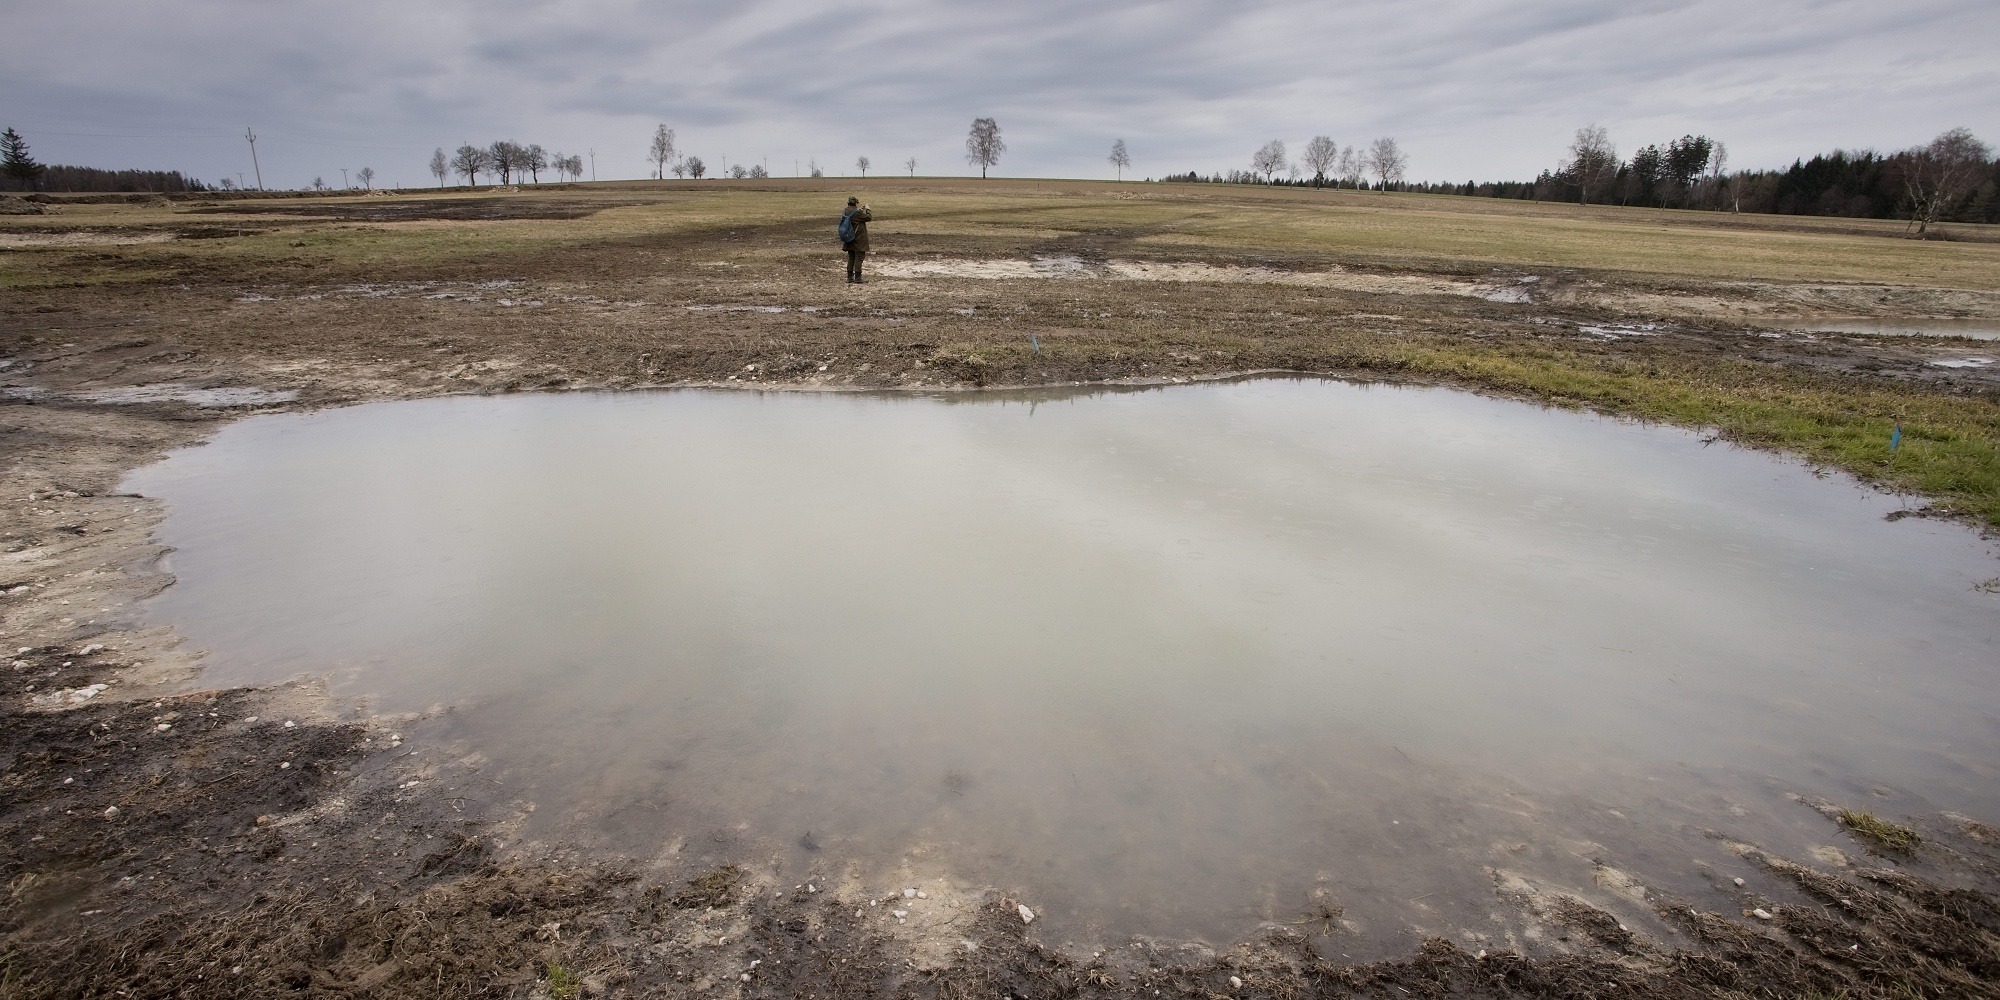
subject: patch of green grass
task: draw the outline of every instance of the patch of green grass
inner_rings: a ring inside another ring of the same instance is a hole
[[[1839,818],[1840,823],[1856,835],[1884,850],[1897,853],[1907,853],[1921,843],[1921,838],[1914,830],[1879,818],[1867,812],[1858,812],[1842,809]]]
[[[582,984],[580,978],[557,962],[550,962],[545,966],[547,987],[551,996],[557,1000],[574,1000],[581,994]]]

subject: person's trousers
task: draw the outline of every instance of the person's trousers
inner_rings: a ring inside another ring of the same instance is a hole
[[[847,281],[859,284],[862,280],[862,266],[866,252],[859,250],[847,250],[848,261],[847,266]]]

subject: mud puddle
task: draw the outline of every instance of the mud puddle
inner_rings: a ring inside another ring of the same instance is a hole
[[[1903,337],[1946,337],[1982,340],[2000,340],[2000,319],[1857,319],[1849,318],[1827,319],[1790,319],[1763,317],[1757,322],[1777,329]]]
[[[1788,794],[1864,802],[1889,815],[1950,808],[1990,820],[2000,812],[2000,696],[1991,682],[2000,598],[1975,587],[1996,575],[1991,548],[1962,527],[1890,514],[1896,500],[1693,435],[1441,390],[1264,380],[1133,392],[917,395],[672,392],[454,398],[251,418],[132,477],[127,488],[166,499],[175,584],[151,610],[210,653],[204,685],[259,683],[311,672],[386,712],[446,708],[404,734],[472,759],[490,797],[534,804],[528,835],[646,861],[755,864],[792,881],[831,874],[863,889],[996,887],[1033,903],[1052,934],[1102,941],[1134,933],[1231,940],[1266,922],[1340,921],[1339,953],[1360,960],[1438,933],[1473,946],[1532,947],[1535,932],[1493,913],[1495,882],[1517,877],[1570,888],[1647,928],[1646,886],[1692,895],[1742,865],[1729,840],[1802,856],[1828,847],[1826,822]]]

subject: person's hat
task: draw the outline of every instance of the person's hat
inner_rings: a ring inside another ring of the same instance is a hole
[[[852,196],[847,200],[847,204],[852,205],[858,205],[858,198]]]

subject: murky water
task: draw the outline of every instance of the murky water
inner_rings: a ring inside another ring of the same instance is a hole
[[[1883,517],[1898,502],[1765,455],[1703,445],[1693,435],[1441,390],[1268,380],[1130,392],[893,396],[677,392],[458,398],[249,419],[134,476],[129,488],[167,498],[176,584],[154,610],[211,653],[207,684],[323,673],[385,710],[455,705],[420,734],[483,756],[481,797],[535,802],[533,835],[692,866],[730,860],[855,875],[881,889],[921,876],[993,884],[1036,902],[1059,933],[1240,936],[1262,919],[1297,919],[1317,896],[1345,907],[1355,929],[1336,948],[1403,947],[1405,934],[1490,931],[1490,866],[1591,891],[1595,864],[1616,865],[1678,892],[1699,892],[1693,861],[1737,865],[1705,828],[1799,855],[1838,836],[1785,792],[1821,795],[1894,814],[1946,807],[2000,820],[2000,597],[1974,588],[2000,572],[1989,546],[1961,527]]]
[[[1758,321],[1765,325],[1782,329],[1889,336],[1955,337],[1982,340],[2000,340],[2000,319],[1923,319],[1901,320],[1865,319],[1811,319],[1767,318]]]

